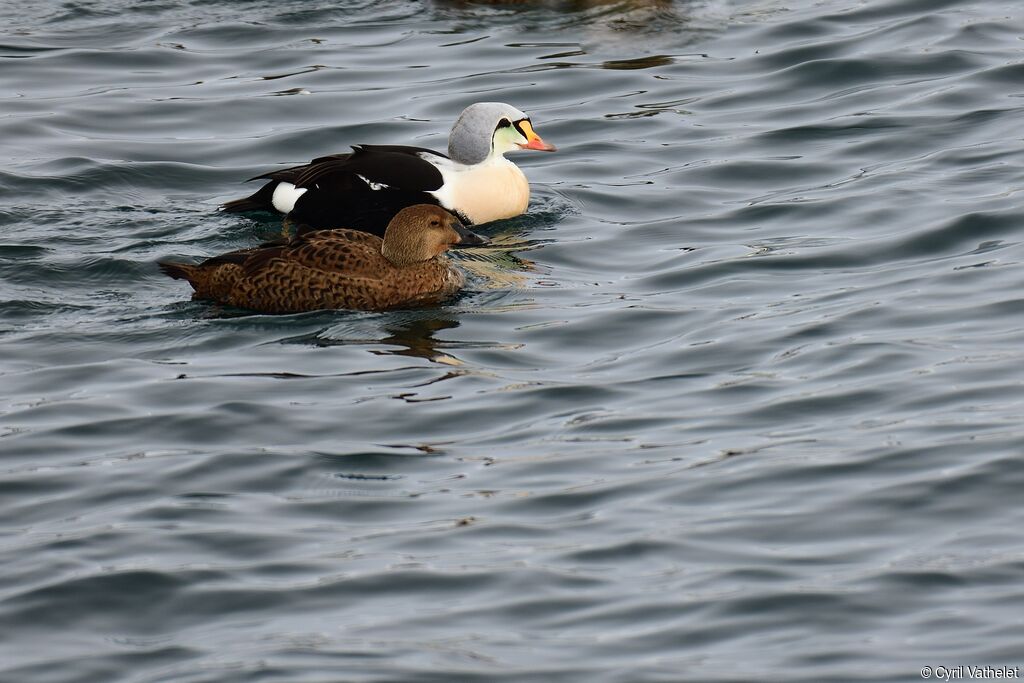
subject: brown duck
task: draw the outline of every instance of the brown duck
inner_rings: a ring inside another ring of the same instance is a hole
[[[311,231],[289,241],[282,240],[217,256],[194,265],[165,262],[158,265],[171,278],[188,280],[194,289],[193,299],[207,299],[264,313],[290,313],[326,309],[380,310],[439,302],[457,292],[464,283],[464,276],[442,253],[450,248],[486,244],[485,239],[467,230],[454,216],[438,206],[420,204],[403,209],[388,223],[383,240],[375,235],[348,229]]]

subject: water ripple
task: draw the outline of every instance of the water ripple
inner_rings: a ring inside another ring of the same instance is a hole
[[[0,678],[23,681],[555,681],[912,680],[924,665],[1018,665],[1022,513],[1012,503],[1022,482],[1021,261],[1021,13],[1012,2],[730,3],[704,1],[553,3],[357,1],[298,7],[271,2],[129,3],[0,6],[0,131],[7,151],[1,174],[0,447],[5,518],[0,541]],[[526,110],[558,155],[514,155],[535,188],[528,214],[481,228],[495,245],[456,257],[470,277],[466,293],[437,308],[383,313],[323,312],[269,317],[189,300],[188,287],[160,276],[157,260],[203,257],[281,234],[276,216],[215,213],[218,203],[251,191],[244,178],[356,144],[404,142],[441,149],[454,116],[473,100],[506,100]]]

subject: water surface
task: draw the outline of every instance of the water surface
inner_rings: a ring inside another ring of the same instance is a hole
[[[606,3],[338,2],[73,2],[0,6],[0,444],[4,519],[0,535],[0,680],[45,682],[416,681],[915,681],[923,665],[1023,665],[1024,486],[1024,275],[1019,235],[1024,215],[1024,13],[1016,2],[908,0]],[[216,213],[217,204],[251,191],[244,178],[359,143],[407,143],[440,148],[458,111],[479,100],[505,100],[528,112],[557,155],[515,154],[535,188],[528,215],[481,228],[503,248],[459,256],[471,276],[468,292],[444,306],[412,311],[261,316],[190,301],[188,287],[159,274],[158,259],[205,257],[278,234],[279,219]]]

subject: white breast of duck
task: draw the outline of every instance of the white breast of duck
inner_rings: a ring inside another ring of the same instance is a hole
[[[444,208],[457,212],[475,225],[516,216],[526,212],[530,195],[529,184],[525,175],[516,165],[499,154],[491,156],[482,163],[467,165],[433,155],[430,160],[441,172],[444,181],[440,189],[430,192]]]

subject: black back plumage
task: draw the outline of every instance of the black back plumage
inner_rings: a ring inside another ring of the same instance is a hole
[[[296,202],[288,216],[298,225],[299,235],[312,230],[332,228],[340,225],[382,236],[389,222],[402,208],[417,204],[440,204],[430,192],[439,189],[443,183],[441,171],[420,155],[432,155],[440,159],[448,159],[445,155],[425,148],[395,145],[362,145],[353,147],[353,152],[320,157],[305,165],[276,170],[253,178],[271,181],[252,196],[224,204],[225,211],[275,210],[271,202],[274,190],[279,182],[286,182],[307,190]]]

